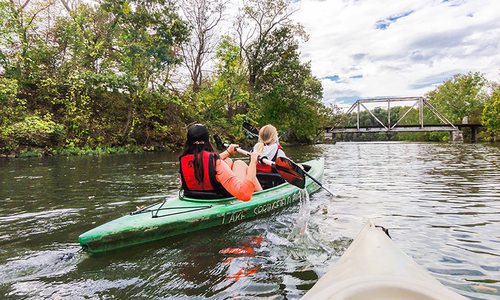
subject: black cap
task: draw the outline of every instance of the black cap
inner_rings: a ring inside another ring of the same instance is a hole
[[[199,124],[194,124],[190,126],[189,126],[187,134],[187,140],[190,142],[209,142],[209,133],[207,128],[203,125],[198,123]]]

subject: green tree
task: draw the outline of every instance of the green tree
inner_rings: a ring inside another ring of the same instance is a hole
[[[118,23],[119,30],[117,36],[117,49],[116,54],[119,61],[118,69],[127,78],[126,89],[129,95],[129,100],[126,121],[122,129],[123,142],[127,141],[136,126],[144,125],[144,118],[139,114],[142,107],[148,106],[147,97],[144,96],[155,83],[155,75],[164,73],[172,65],[181,63],[180,57],[174,52],[174,47],[179,47],[182,42],[186,40],[188,33],[187,25],[180,19],[172,2],[163,0],[147,1],[140,0],[128,1],[115,1],[109,0],[102,4],[106,11],[114,15]]]
[[[187,28],[176,13],[175,8],[169,1],[105,1],[99,6],[80,5],[67,8],[71,17],[60,19],[55,29],[59,48],[67,54],[61,62],[60,73],[50,81],[46,81],[47,88],[55,91],[51,98],[68,125],[68,136],[72,142],[80,146],[88,144],[95,145],[105,140],[112,144],[143,143],[159,138],[155,130],[169,137],[168,129],[172,127],[162,123],[168,119],[169,112],[175,114],[178,110],[179,99],[165,90],[169,68],[181,62],[174,49],[187,37]],[[169,118],[173,121],[178,118]]]
[[[201,118],[212,127],[224,130],[233,138],[240,136],[241,131],[240,127],[244,120],[253,120],[258,112],[252,106],[248,89],[246,71],[243,61],[239,54],[241,49],[230,38],[225,37],[220,43],[216,52],[216,69],[210,87],[198,95],[200,106]]]
[[[301,26],[292,23],[290,16],[293,12],[287,1],[255,0],[246,3],[243,16],[236,20],[237,42],[227,38],[220,44],[211,65],[215,66],[211,77],[202,66],[211,58],[211,44],[216,41],[215,29],[223,15],[224,1],[185,0],[197,6],[184,8],[189,26],[179,17],[177,6],[170,0],[104,0],[95,2],[59,0],[39,1],[0,1],[0,148],[4,151],[21,151],[33,147],[82,147],[93,148],[110,145],[165,145],[162,143],[180,143],[185,132],[185,124],[197,120],[204,121],[236,138],[242,136],[240,127],[243,120],[275,124],[282,129],[291,128],[291,139],[303,141],[311,140],[318,128],[327,123],[333,112],[322,105],[321,100],[322,89],[320,82],[312,76],[309,64],[299,61],[298,39],[305,36]],[[189,49],[193,59],[189,64],[192,84],[186,91],[179,88],[184,78],[178,79],[172,76],[187,53],[181,50]]]
[[[242,55],[245,59],[248,70],[248,85],[251,92],[262,76],[265,69],[277,62],[275,59],[279,55],[281,45],[275,43],[276,39],[276,31],[283,27],[290,31],[295,30],[294,34],[304,36],[306,36],[301,26],[292,23],[290,17],[296,11],[292,10],[287,0],[251,0],[246,2],[243,10],[243,14],[237,17],[236,28],[238,37],[240,42],[240,47]]]
[[[305,39],[306,35],[301,25],[292,22],[291,15],[295,12],[287,0],[267,0],[263,1],[254,0],[246,2],[242,15],[238,16],[236,29],[241,51],[241,55],[244,59],[247,70],[247,79],[250,96],[249,106],[253,106],[258,112],[258,124],[272,123],[282,130],[289,129],[289,141],[311,141],[316,135],[318,129],[328,122],[329,110],[321,103],[322,93],[322,87],[320,81],[313,77],[308,63],[302,63],[299,58],[298,39]]]
[[[461,123],[464,117],[468,117],[470,123],[479,122],[484,104],[488,98],[485,88],[487,83],[484,75],[478,72],[470,73],[466,74],[457,74],[426,95],[427,99],[442,113],[453,123]]]
[[[489,100],[485,105],[482,115],[482,122],[486,129],[493,137],[496,135],[500,134],[500,88],[497,88],[492,95]]]
[[[271,123],[280,128],[290,130],[290,141],[310,142],[316,135],[316,131],[323,125],[321,116],[326,109],[322,102],[322,87],[320,81],[311,74],[310,64],[301,62],[299,58],[298,43],[295,39],[295,34],[292,28],[284,26],[274,30],[268,40],[269,46],[274,49],[265,55],[272,62],[262,73],[254,88],[256,104],[260,112],[259,124]]]

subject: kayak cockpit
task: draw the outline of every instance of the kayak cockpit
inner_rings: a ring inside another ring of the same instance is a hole
[[[269,189],[280,185],[286,182],[280,174],[276,173],[257,173],[256,175],[264,191],[265,190]],[[307,165],[301,165],[303,166],[305,171],[308,172],[311,168],[311,166]]]
[[[282,176],[276,173],[257,173],[256,175],[259,182],[264,190],[275,187],[284,183],[285,183],[285,181],[282,177]]]

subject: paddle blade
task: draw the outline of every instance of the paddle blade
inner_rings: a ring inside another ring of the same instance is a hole
[[[289,159],[285,157],[277,157],[275,167],[282,178],[291,184],[300,188],[303,189],[305,188],[305,178],[304,171],[299,166]]]
[[[258,138],[259,134],[259,130],[255,127],[249,123],[247,122],[243,122],[242,126],[244,131],[248,138]]]

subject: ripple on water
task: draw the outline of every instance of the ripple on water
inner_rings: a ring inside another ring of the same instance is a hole
[[[5,238],[0,241],[0,244],[10,244],[14,242],[24,243],[34,237],[46,234],[52,234],[57,231],[74,224],[79,220],[75,218],[83,209],[74,208],[70,209],[57,209],[35,212],[23,212],[2,217],[0,217],[0,230],[4,235]]]
[[[70,272],[75,270],[77,264],[80,259],[81,249],[78,245],[72,244],[58,244],[56,248],[34,252],[28,250],[21,255],[9,258],[9,260],[0,265],[1,272],[0,275],[0,285],[10,286],[14,286],[16,282],[30,282],[37,279],[56,277]]]

